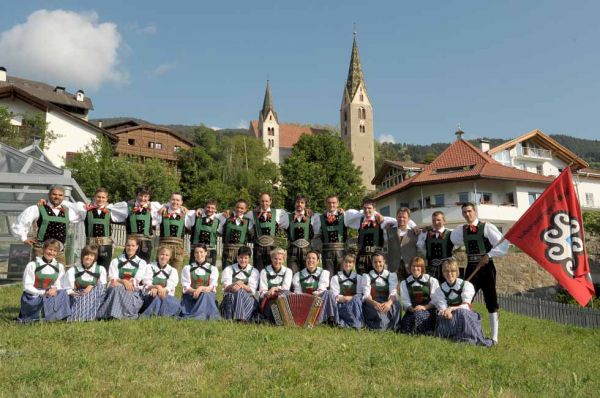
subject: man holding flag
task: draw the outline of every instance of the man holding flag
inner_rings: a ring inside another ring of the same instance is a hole
[[[496,345],[498,341],[498,331],[499,325],[498,312],[499,308],[496,289],[496,270],[492,258],[504,256],[508,253],[508,244],[496,226],[488,222],[480,222],[475,203],[467,202],[462,205],[461,211],[466,223],[452,231],[450,238],[454,247],[465,246],[467,258],[467,264],[464,277],[474,285],[476,294],[480,289],[483,291],[485,303],[490,316],[491,338]]]
[[[506,234],[507,238],[536,261],[554,277],[575,299],[582,306],[586,306],[595,295],[594,288],[591,278],[589,265],[585,249],[583,224],[580,207],[574,187],[570,169],[568,166],[553,182]]]

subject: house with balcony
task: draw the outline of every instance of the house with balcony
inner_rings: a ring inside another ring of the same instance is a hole
[[[462,132],[458,131],[456,140],[430,164],[424,166],[422,171],[379,193],[374,197],[378,209],[382,214],[393,216],[400,207],[407,207],[411,209],[411,217],[418,225],[429,225],[432,213],[438,210],[444,211],[449,226],[455,226],[464,222],[461,212],[461,204],[468,201],[476,203],[478,207],[479,217],[483,220],[492,222],[505,232],[514,224],[552,181],[553,177],[504,165],[479,148],[462,139]]]
[[[372,181],[372,184],[376,186],[376,190],[379,192],[398,184],[422,171],[425,166],[424,164],[417,163],[410,161],[398,161],[384,160],[383,164]]]
[[[580,205],[583,210],[600,210],[600,170],[589,168],[587,162],[568,149],[561,145],[556,141],[539,130],[535,129],[516,138],[491,149],[486,144],[485,140],[481,141],[482,145],[481,149],[503,165],[546,176],[557,177],[566,167],[570,166],[573,172],[573,180],[579,199]]]

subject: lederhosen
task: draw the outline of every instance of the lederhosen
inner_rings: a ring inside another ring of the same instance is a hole
[[[79,266],[76,270],[75,277],[75,289],[79,290],[80,289],[84,289],[88,286],[96,286],[99,280],[100,276],[100,264],[96,264],[93,268],[94,268],[92,272],[91,267],[88,269],[82,266],[81,265],[82,270],[78,272]],[[93,276],[91,281],[81,278],[86,274]]]
[[[467,266],[465,272],[465,279],[467,279],[475,270],[482,256],[488,253],[493,247],[489,241],[484,235],[485,226],[485,222],[479,222],[476,227],[476,231],[472,232],[468,224],[463,225],[463,239],[466,250],[467,258]],[[474,285],[476,294],[480,289],[483,291],[486,307],[489,313],[496,312],[499,308],[496,289],[496,271],[493,260],[490,258],[488,264],[482,267],[473,278],[470,282]]]
[[[57,261],[64,264],[65,262],[65,255],[64,251],[67,235],[69,220],[69,209],[64,206],[61,207],[58,215],[55,215],[50,206],[46,205],[38,205],[39,216],[36,223],[37,225],[37,241],[33,246],[31,260],[34,261],[36,257],[42,257],[43,253],[43,242],[49,239],[56,239],[63,244],[63,248],[56,257]]]
[[[139,243],[139,247],[137,255],[146,262],[150,261],[152,249],[152,242],[151,238],[153,234],[151,208],[149,202],[147,207],[139,209],[136,213],[135,208],[135,202],[128,202],[128,215],[125,222],[127,235],[137,238]]]
[[[248,242],[249,226],[249,220],[244,216],[240,225],[236,224],[236,217],[230,217],[224,222],[222,237],[223,241],[222,264],[223,271],[227,266],[235,264],[237,261],[237,253],[240,247],[246,246]]]
[[[320,278],[322,273],[322,269],[317,268],[314,273],[310,273],[305,269],[301,270],[299,276],[299,282],[301,287],[302,293],[311,294],[315,291],[318,290],[318,286]]]
[[[217,258],[217,233],[219,225],[219,220],[215,217],[211,219],[207,217],[196,217],[196,220],[192,229],[190,253],[190,259],[194,258],[193,250],[195,245],[200,244],[204,244],[208,247],[207,260],[211,265],[216,266]]]
[[[359,235],[358,239],[359,249],[356,265],[357,274],[362,274],[367,273],[372,270],[372,257],[375,252],[383,252],[383,246],[384,240],[383,231],[378,221],[372,220],[367,223],[364,222],[365,218],[363,215],[360,222],[361,225],[358,231]]]
[[[96,260],[97,264],[105,267],[107,272],[111,261],[113,253],[113,241],[111,237],[112,230],[111,227],[111,213],[109,209],[96,207],[86,211],[86,215],[84,221],[85,231],[88,245],[94,245],[98,247],[98,255]]]
[[[451,234],[450,230],[446,229],[441,233],[437,233],[434,231],[428,231],[425,242],[427,265],[427,273],[439,280],[443,280],[441,266],[444,260],[452,256],[454,246],[450,238]]]
[[[311,223],[311,218],[305,214],[300,222],[296,218],[294,213],[289,214],[289,226],[287,231],[289,244],[288,246],[287,259],[287,267],[292,269],[293,274],[305,268],[305,262],[306,254],[310,249],[310,242],[314,234]]]
[[[260,213],[256,210],[253,210],[254,224],[254,239],[253,262],[253,266],[260,271],[268,265],[270,264],[270,253],[274,248],[274,239],[277,228],[276,217],[276,210],[270,212],[269,217],[263,215],[259,216]]]
[[[172,213],[164,212],[160,226],[160,245],[169,247],[172,252],[171,258],[169,264],[178,270],[181,270],[183,264],[184,250],[185,218],[185,214],[182,209],[180,213]]]
[[[322,260],[323,268],[329,271],[331,276],[337,272],[342,270],[343,260],[345,253],[345,243],[347,239],[347,228],[344,221],[344,215],[338,213],[331,222],[330,222],[325,214],[320,215],[321,227],[321,237],[323,245]]]

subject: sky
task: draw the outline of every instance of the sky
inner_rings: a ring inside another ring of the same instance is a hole
[[[458,125],[466,133],[465,138],[512,138],[537,128],[548,134],[566,134],[581,138],[598,139],[600,108],[600,1],[377,1],[223,1],[219,2],[151,1],[46,1],[17,1],[4,8],[0,20],[0,65],[8,68],[8,74],[66,87],[72,93],[82,88],[95,104],[90,118],[129,116],[160,124],[203,124],[216,128],[246,128],[250,120],[258,118],[268,78],[279,122],[339,125],[339,110],[347,74],[354,29],[357,37],[368,93],[373,105],[375,137],[381,141],[416,144],[452,141]]]

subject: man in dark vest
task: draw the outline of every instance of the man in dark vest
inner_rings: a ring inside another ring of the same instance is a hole
[[[272,199],[270,194],[265,192],[260,195],[258,207],[247,213],[247,217],[255,224],[253,229],[254,237],[253,236],[254,247],[253,266],[260,271],[268,266],[271,262],[270,252],[275,249],[275,235],[279,227],[284,230],[288,228],[289,222],[288,214],[285,210],[279,209],[271,209]]]
[[[159,210],[160,239],[159,241],[161,246],[165,246],[171,248],[172,254],[169,264],[174,267],[180,272],[183,266],[184,250],[184,238],[186,227],[192,226],[191,222],[193,211],[189,212],[183,205],[183,198],[182,194],[178,192],[172,193],[168,204],[166,204]]]
[[[311,210],[306,208],[307,204],[307,198],[301,195],[296,197],[295,202],[295,211],[288,216],[288,227],[286,231],[288,238],[287,267],[291,269],[294,274],[299,271],[305,268],[305,257],[311,247],[311,241],[314,237],[313,222],[313,214]]]
[[[191,220],[192,224],[190,237],[191,249],[190,257],[193,256],[194,247],[199,244],[205,244],[208,248],[207,262],[216,267],[217,257],[217,243],[219,227],[221,223],[221,219],[217,214],[217,201],[211,199],[206,202],[203,209],[198,209]]]
[[[149,263],[152,252],[152,239],[155,227],[160,221],[159,211],[162,206],[159,202],[150,202],[151,192],[150,188],[146,186],[142,186],[137,189],[136,194],[136,199],[125,202],[115,203],[111,209],[116,218],[121,222],[124,221],[126,229],[127,235],[135,237],[139,243],[138,256],[145,261]]]
[[[445,214],[441,211],[436,211],[432,213],[432,225],[420,233],[417,245],[418,251],[424,255],[427,261],[427,265],[426,269],[428,274],[439,280],[443,277],[442,274],[441,265],[444,261],[452,256],[454,245],[451,240],[451,236],[452,230],[445,228]]]
[[[488,222],[480,222],[475,203],[467,202],[462,205],[462,214],[467,224],[459,226],[451,232],[451,241],[456,247],[461,246],[465,247],[467,258],[467,264],[464,274],[465,279],[471,277],[478,265],[482,266],[471,280],[476,294],[481,289],[484,295],[485,304],[490,316],[491,337],[496,345],[498,341],[498,329],[499,325],[498,314],[499,305],[497,300],[496,283],[496,270],[494,265],[493,258],[504,256],[508,253],[508,241],[504,240],[502,235],[496,226]]]
[[[410,274],[410,265],[412,258],[417,255],[417,242],[420,231],[409,226],[410,218],[410,209],[401,206],[396,213],[396,219],[394,223],[390,223],[386,229],[387,245],[388,249],[386,259],[389,272],[397,272],[399,282],[403,280]]]
[[[332,276],[342,270],[343,261],[345,253],[345,246],[347,238],[347,220],[342,209],[339,208],[339,201],[336,195],[331,195],[326,198],[326,212],[323,214],[316,214],[313,218],[313,223],[316,237],[320,237],[322,244],[322,263],[323,269],[328,270]]]
[[[69,211],[69,207],[63,206],[64,194],[64,188],[59,186],[52,186],[48,193],[48,200],[41,204],[36,204],[25,209],[17,218],[11,227],[12,234],[16,237],[20,238],[22,242],[32,246],[32,259],[42,255],[43,242],[49,239],[55,239],[61,242],[62,246],[62,250],[57,257],[57,261],[65,264],[64,251],[64,247],[67,237],[69,224],[80,222],[81,218],[77,212]],[[34,222],[37,227],[37,232],[34,238],[29,238],[28,234]]]
[[[384,239],[384,229],[389,222],[394,222],[394,218],[385,217],[375,211],[375,203],[372,199],[363,200],[362,210],[360,211],[350,209],[345,211],[344,215],[348,226],[358,230],[358,252],[356,264],[356,272],[361,275],[369,272],[372,268],[372,258],[374,254],[383,251]]]
[[[253,226],[253,221],[246,216],[248,204],[244,199],[239,199],[236,203],[234,211],[221,215],[221,218],[218,232],[222,237],[223,246],[222,259],[222,269],[237,262],[237,255],[240,248],[247,245],[249,241],[249,235]]]

